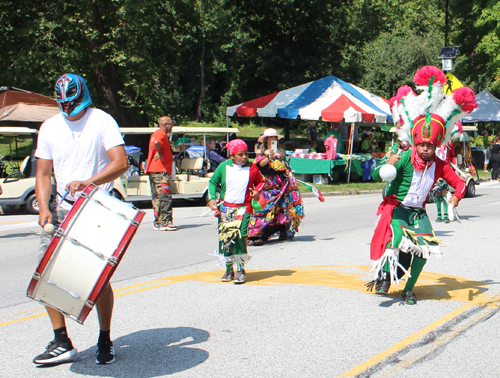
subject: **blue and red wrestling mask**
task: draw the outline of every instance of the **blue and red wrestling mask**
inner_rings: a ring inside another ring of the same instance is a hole
[[[55,90],[56,99],[62,112],[66,116],[73,116],[78,114],[92,103],[92,100],[84,79],[79,75],[67,73],[61,76],[56,83]]]

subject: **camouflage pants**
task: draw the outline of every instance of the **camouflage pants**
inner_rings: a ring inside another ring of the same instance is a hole
[[[172,198],[170,182],[171,176],[169,173],[163,172],[155,172],[153,173],[149,173],[152,197],[152,205],[154,212],[154,218],[155,216],[154,224],[158,226],[165,226],[173,221],[172,212]]]
[[[65,209],[57,205],[55,201],[50,201],[49,208],[53,218],[52,224],[53,223],[56,229],[60,226],[65,217],[70,210]],[[40,236],[40,240],[38,252],[38,261],[42,258],[49,245],[53,235],[47,234],[43,229]]]

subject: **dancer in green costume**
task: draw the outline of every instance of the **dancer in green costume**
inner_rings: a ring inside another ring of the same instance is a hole
[[[376,180],[392,181],[385,197],[377,212],[380,217],[371,242],[371,258],[374,262],[375,279],[367,284],[369,289],[375,288],[376,292],[386,294],[392,283],[396,283],[406,273],[409,277],[402,294],[404,302],[408,304],[417,304],[417,299],[413,290],[427,259],[432,254],[440,256],[439,240],[435,235],[425,209],[425,203],[429,193],[438,179],[442,178],[456,190],[449,203],[456,207],[465,193],[466,187],[465,183],[449,165],[435,155],[436,150],[443,142],[445,135],[449,137],[456,121],[477,107],[473,91],[465,87],[458,89],[448,96],[444,96],[443,87],[447,79],[439,68],[426,66],[416,73],[414,81],[422,92],[418,97],[408,85],[400,88],[397,95],[390,100],[393,119],[398,128],[398,134],[401,139],[409,139],[413,147],[406,151],[391,155],[386,163],[374,170],[372,176]]]
[[[259,200],[259,195],[264,185],[262,176],[256,165],[248,161],[248,148],[245,142],[240,139],[235,139],[226,144],[230,155],[230,159],[220,164],[215,171],[209,182],[209,193],[210,199],[207,205],[218,214],[219,248],[218,258],[220,262],[225,264],[226,268],[225,274],[221,278],[222,283],[233,281],[237,284],[243,284],[246,280],[245,264],[250,258],[247,252],[246,239],[250,216],[253,211],[251,200]],[[216,204],[216,195],[219,190],[220,196],[220,203]],[[233,269],[234,264],[236,268],[236,275]]]

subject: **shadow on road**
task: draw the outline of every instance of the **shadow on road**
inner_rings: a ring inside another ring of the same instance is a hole
[[[189,346],[205,342],[209,339],[210,335],[208,331],[189,327],[180,327],[176,328],[162,328],[139,331],[113,340],[116,357],[116,363],[109,365],[96,365],[94,361],[96,346],[79,353],[78,360],[73,363],[70,369],[73,373],[89,376],[124,377],[128,378],[165,376],[190,369],[206,361],[210,354],[203,349],[195,348]]]
[[[392,306],[393,305],[400,305],[402,304],[402,300],[401,296],[399,296],[397,297],[388,299],[379,304],[379,307],[388,308]]]
[[[179,228],[179,230],[193,228],[205,226],[210,225],[210,223],[206,223],[204,224],[183,224],[178,226]]]
[[[296,236],[291,240],[280,240],[276,237],[273,237],[267,241],[266,242],[265,244],[279,243],[294,242],[309,242],[317,240],[315,239],[317,238],[313,235],[304,235],[300,236]]]
[[[479,218],[479,216],[475,215],[460,215],[460,212],[459,215],[461,221],[468,220],[473,220],[473,218]]]
[[[3,235],[0,236],[0,239],[7,238],[16,238],[33,236],[37,236],[38,234],[34,232],[26,232],[24,233],[19,233]]]
[[[258,272],[260,271],[252,272],[247,272],[246,278],[246,282],[255,282],[265,280],[273,277],[280,276],[291,276],[291,275],[296,272],[292,270],[276,270],[272,271],[268,271]]]
[[[458,280],[452,277],[440,277],[437,284],[427,285],[418,285],[415,289],[418,299],[448,300],[455,296],[456,292],[462,292],[468,296],[463,300],[473,301],[479,295],[488,291],[489,283],[470,280],[461,281],[463,280]]]
[[[455,232],[455,230],[445,231],[440,231],[434,230],[435,235],[438,237],[442,237],[450,235],[452,236]]]

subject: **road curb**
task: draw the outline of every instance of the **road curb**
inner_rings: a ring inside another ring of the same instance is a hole
[[[381,193],[383,189],[363,190],[350,189],[346,189],[341,191],[321,192],[323,196],[334,196],[351,195],[370,194],[377,193]],[[315,197],[314,193],[308,192],[304,193],[300,193],[303,198]],[[487,182],[491,179],[485,177],[481,177],[477,179],[481,182]]]
[[[321,192],[324,197],[327,196],[334,196],[351,195],[370,194],[377,193],[381,193],[383,189],[365,190],[345,189],[347,190],[339,191],[325,192]],[[301,191],[301,196],[304,198],[315,197],[314,193],[309,192],[303,193]]]

